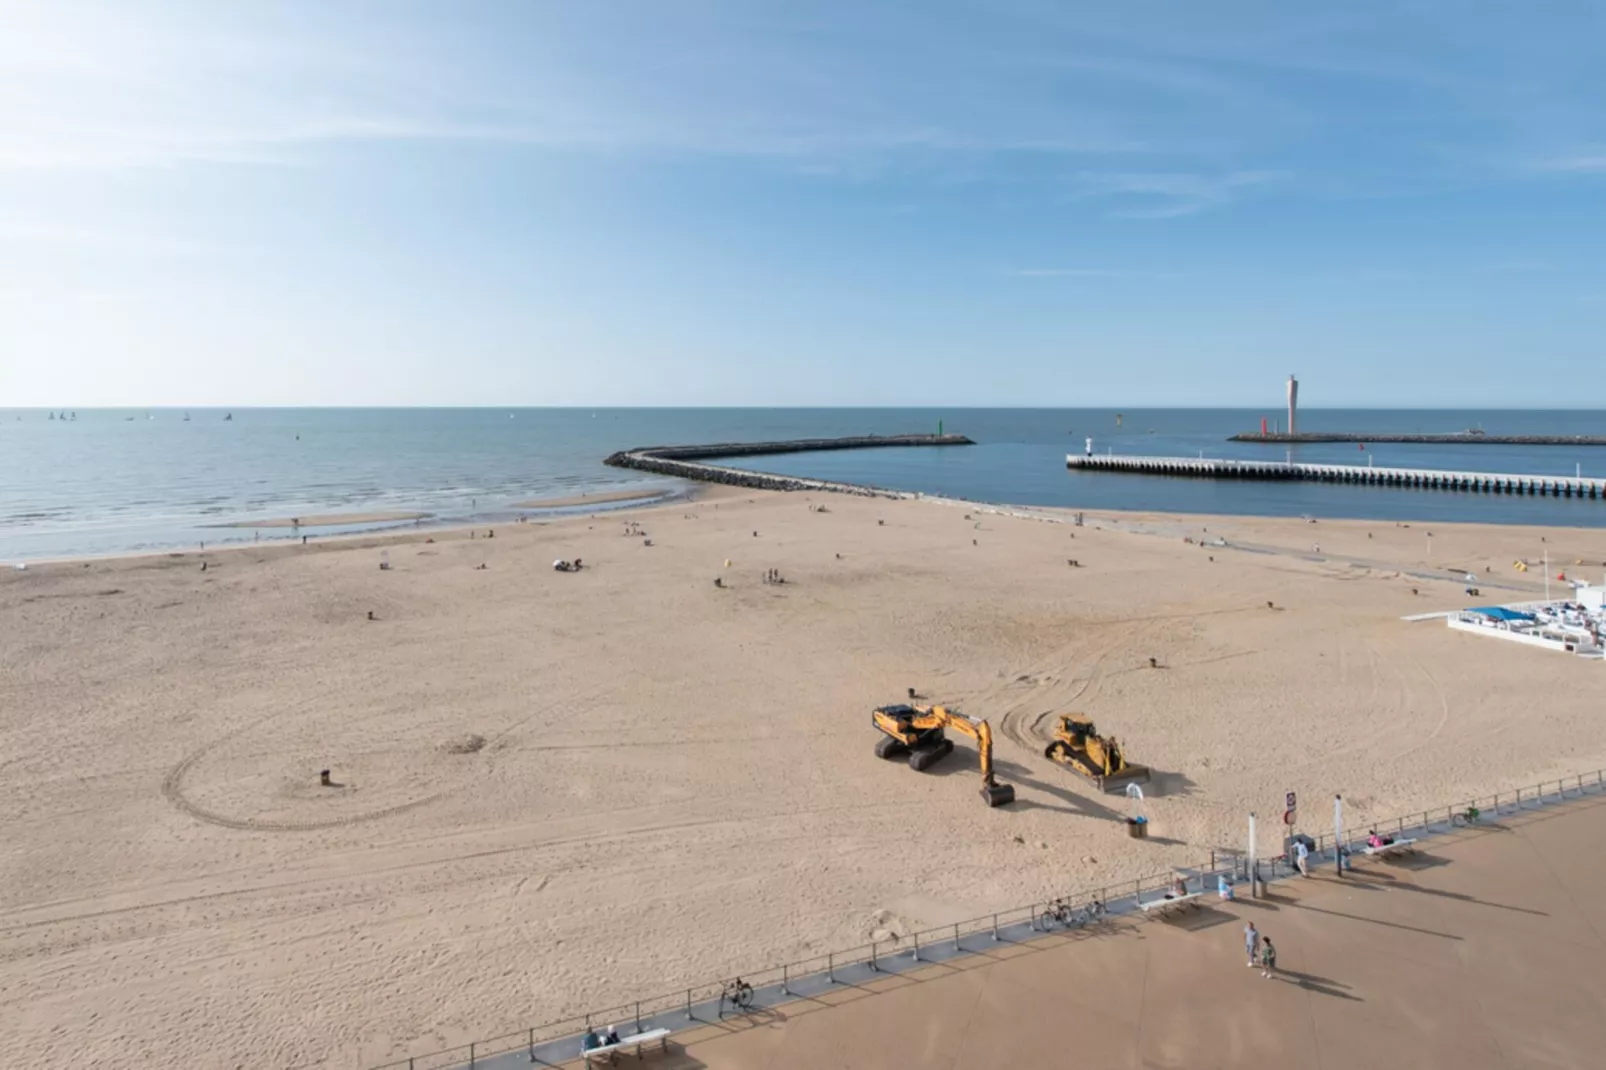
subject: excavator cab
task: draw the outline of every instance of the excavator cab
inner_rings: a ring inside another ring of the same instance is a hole
[[[886,761],[906,758],[911,769],[923,772],[954,751],[954,745],[945,733],[950,728],[976,740],[983,778],[982,797],[991,808],[1015,801],[1014,786],[997,783],[993,772],[991,731],[988,723],[942,707],[922,707],[900,704],[875,708],[872,714],[872,723],[884,736],[876,742],[875,754]]]

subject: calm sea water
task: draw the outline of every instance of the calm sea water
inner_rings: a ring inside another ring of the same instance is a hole
[[[138,551],[253,540],[256,531],[216,524],[328,513],[419,510],[442,522],[507,519],[518,501],[595,491],[667,486],[666,481],[602,466],[605,455],[628,446],[937,430],[938,422],[979,442],[969,448],[872,450],[752,458],[753,468],[989,501],[1079,508],[1606,526],[1606,501],[1537,499],[1319,484],[1233,483],[1067,472],[1063,460],[1091,435],[1099,452],[1311,460],[1526,473],[1606,476],[1606,447],[1407,446],[1338,444],[1289,448],[1227,443],[1228,434],[1259,427],[1259,410],[1125,410],[1118,429],[1115,410],[637,409],[252,409],[188,411],[157,410],[78,410],[76,420],[49,420],[43,410],[0,410],[0,560]],[[1489,433],[1606,434],[1606,413],[1583,411],[1381,411],[1309,410],[1300,415],[1304,430],[1453,431],[1481,424]],[[264,529],[262,539],[290,536]]]

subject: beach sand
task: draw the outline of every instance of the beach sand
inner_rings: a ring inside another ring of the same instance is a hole
[[[1606,764],[1601,664],[1399,619],[1470,603],[1446,565],[1480,574],[1484,603],[1534,597],[1543,577],[1510,568],[1549,551],[1553,572],[1601,574],[1606,531],[1431,525],[1358,522],[1089,515],[1083,528],[938,503],[715,490],[702,501],[498,528],[494,541],[449,531],[56,565],[0,574],[0,823],[0,1029],[10,1065],[360,1067],[801,957],[1195,862],[1217,845],[1241,846],[1250,809],[1274,829],[1286,789],[1301,793],[1301,827],[1318,833],[1341,791],[1352,825]],[[874,758],[870,708],[903,699],[907,687],[993,722],[1000,777],[1017,788],[1015,806],[988,810],[967,741],[930,774]],[[1041,755],[1051,714],[1085,710],[1155,773],[1149,842],[1125,837],[1126,800],[1103,795]],[[581,573],[554,573],[557,557],[585,559]],[[622,534],[625,518],[640,522],[654,543]]]

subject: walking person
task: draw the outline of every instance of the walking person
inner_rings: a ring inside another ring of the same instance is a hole
[[[1309,850],[1302,838],[1295,841],[1294,848],[1296,863],[1300,873],[1305,877],[1310,877],[1308,860]]]
[[[1244,940],[1246,951],[1246,966],[1253,968],[1256,964],[1256,955],[1261,937],[1253,922],[1251,921],[1246,924],[1244,931]]]
[[[1276,950],[1270,938],[1263,938],[1261,944],[1261,953],[1262,977],[1268,979],[1273,976],[1276,965]]]

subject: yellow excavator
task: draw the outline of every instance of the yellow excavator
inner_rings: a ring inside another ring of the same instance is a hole
[[[1045,757],[1070,768],[1095,781],[1101,789],[1118,788],[1133,782],[1148,782],[1152,776],[1149,768],[1127,762],[1122,748],[1114,738],[1101,736],[1091,719],[1081,714],[1060,715],[1054,739],[1045,750]]]
[[[954,743],[946,737],[946,730],[951,729],[975,740],[979,756],[983,782],[980,794],[989,807],[995,807],[1013,802],[1015,798],[1014,786],[997,782],[994,775],[991,731],[988,723],[940,706],[922,707],[907,705],[891,705],[875,708],[871,721],[885,736],[876,743],[875,754],[888,761],[907,757],[908,765],[916,771],[924,771],[953,751]]]

